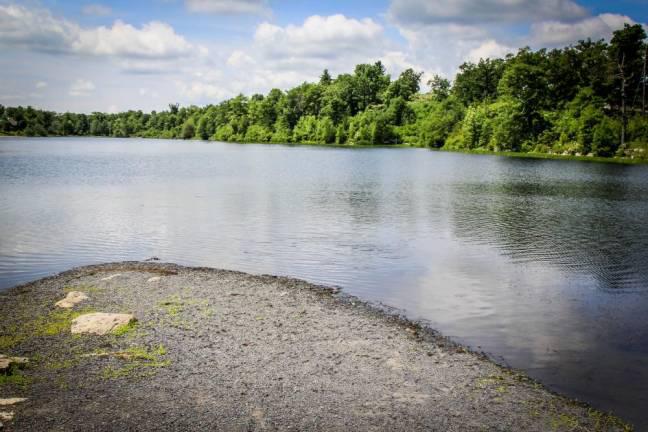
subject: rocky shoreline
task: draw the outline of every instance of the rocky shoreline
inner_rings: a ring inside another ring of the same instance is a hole
[[[126,262],[83,267],[0,292],[0,357],[27,359],[0,371],[0,422],[7,431],[48,430],[140,430],[309,430],[578,431],[615,431],[632,429],[619,419],[553,393],[522,374],[501,367],[447,340],[436,332],[333,289],[289,278],[250,275],[237,272],[145,262]],[[87,332],[91,319],[98,318],[111,327]]]

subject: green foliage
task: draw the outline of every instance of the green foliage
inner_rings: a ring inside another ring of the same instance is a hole
[[[95,112],[91,114],[57,113],[26,107],[0,107],[0,134],[33,136],[84,135],[127,137],[193,138],[240,142],[305,143],[363,145],[405,144],[445,149],[518,152],[538,152],[595,156],[619,156],[648,159],[648,117],[641,114],[641,82],[647,35],[641,25],[627,25],[616,31],[610,42],[586,40],[562,49],[532,51],[526,47],[501,59],[481,59],[478,63],[463,63],[452,83],[446,78],[435,76],[427,82],[430,90],[426,95],[419,92],[422,73],[407,68],[393,81],[381,62],[357,65],[352,73],[341,74],[335,77],[325,69],[316,83],[305,82],[287,91],[272,89],[267,95],[237,96],[214,105],[181,107],[170,103],[168,110],[148,113],[133,111],[111,114]],[[625,76],[626,110],[622,115],[621,75]],[[627,124],[624,147],[620,148],[622,123],[625,118]]]
[[[299,120],[295,126],[293,132],[293,141],[303,143],[312,143],[316,142],[316,138],[317,126],[318,122],[316,117],[313,115],[306,115],[299,118]]]
[[[449,96],[451,88],[451,84],[449,80],[438,75],[434,75],[432,79],[427,82],[431,90],[430,91],[433,97],[438,100],[444,100]]]
[[[190,139],[194,137],[195,133],[195,129],[194,122],[192,118],[189,118],[184,124],[182,130],[182,135],[181,135],[183,139]]]
[[[247,130],[245,137],[245,142],[251,142],[264,143],[269,142],[272,135],[272,132],[263,126],[256,124],[252,124]]]
[[[334,143],[336,139],[336,129],[331,119],[327,117],[319,119],[317,126],[316,137],[317,143],[327,144]]]
[[[401,98],[404,100],[409,100],[420,91],[420,80],[423,72],[416,73],[413,69],[409,68],[402,72],[398,79],[392,82],[387,89],[387,100],[394,98]]]
[[[412,144],[429,147],[438,148],[442,147],[446,142],[449,136],[461,121],[465,110],[462,104],[455,97],[447,96],[440,98],[438,94],[433,94],[427,98],[422,98],[410,104],[410,108],[414,114],[415,122],[411,123],[400,129],[402,137],[402,141]]]
[[[620,129],[621,129],[619,121],[606,117],[604,117],[601,122],[594,127],[592,142],[592,151],[599,156],[610,156],[614,154],[618,147],[619,143]]]
[[[503,60],[499,59],[494,60],[486,59],[481,59],[478,64],[470,63],[465,63],[460,66],[460,72],[455,79],[453,91],[462,103],[466,105],[476,102],[487,100],[494,100],[497,96],[497,88],[503,73],[505,64]]]

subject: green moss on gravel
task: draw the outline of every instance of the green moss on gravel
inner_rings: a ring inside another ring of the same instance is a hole
[[[157,372],[154,369],[166,367],[170,365],[172,361],[163,359],[167,352],[166,347],[161,344],[151,349],[136,346],[127,348],[125,351],[121,352],[120,361],[125,362],[123,366],[118,367],[110,366],[105,367],[102,371],[102,379],[140,378],[153,375]]]

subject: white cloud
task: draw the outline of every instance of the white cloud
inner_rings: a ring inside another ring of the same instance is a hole
[[[342,54],[346,56],[356,53],[366,52],[374,47],[380,48],[383,42],[383,28],[370,18],[358,19],[348,18],[340,14],[325,16],[314,15],[307,18],[302,25],[297,26],[293,25],[282,27],[265,22],[257,27],[254,37],[255,44],[269,57],[294,57],[328,59],[337,58]]]
[[[555,19],[565,20],[583,17],[588,15],[588,11],[573,0],[392,0],[388,14],[391,20],[401,24],[414,25],[426,25],[448,23],[462,23],[466,24],[485,23],[502,23],[530,22]]]
[[[480,56],[489,56],[506,50],[498,48],[509,45],[497,41],[487,30],[476,26],[457,24],[437,24],[418,28],[411,28],[399,27],[401,34],[406,40],[408,45],[406,51],[413,62],[420,65],[428,72],[433,71],[437,74],[452,78],[462,63]]]
[[[0,43],[13,47],[20,46],[39,51],[75,53],[88,55],[145,58],[176,58],[191,55],[196,48],[175,32],[171,26],[165,23],[154,21],[137,28],[121,21],[115,21],[111,27],[82,28],[75,23],[53,16],[47,9],[29,9],[23,6],[7,5],[0,7]]]
[[[47,82],[43,81],[38,81],[35,85],[35,86],[37,89],[41,89],[47,87]]]
[[[154,21],[144,25],[139,29],[131,25],[118,20],[110,27],[101,26],[93,29],[82,30],[72,45],[72,49],[77,52],[95,55],[103,55],[129,57],[175,58],[189,55],[193,49],[192,45],[181,36],[177,34],[171,26],[165,23]]]
[[[548,21],[533,24],[531,28],[531,43],[535,46],[541,47],[552,46],[563,46],[581,40],[589,38],[594,40],[603,39],[610,39],[614,31],[623,27],[625,23],[632,24],[636,24],[630,17],[616,14],[602,14],[574,22]]]
[[[181,95],[192,101],[208,102],[209,98],[213,102],[215,102],[234,96],[234,93],[227,89],[227,87],[221,85],[208,83],[196,80],[188,82],[180,81],[176,82],[177,87]]]
[[[234,50],[227,60],[227,64],[230,66],[237,67],[247,66],[256,63],[254,59],[241,50]]]
[[[421,83],[423,86],[436,74],[442,73],[439,69],[427,69],[419,64],[411,62],[408,55],[402,51],[389,51],[380,57],[380,61],[382,62],[386,69],[392,76],[392,78],[396,78],[400,73],[409,68],[413,69],[416,73],[424,73],[421,77]]]
[[[192,12],[203,13],[209,13],[229,15],[236,14],[243,14],[264,15],[268,14],[270,10],[266,0],[185,0],[185,4],[188,10]]]
[[[515,51],[514,47],[509,46],[499,43],[493,39],[491,39],[484,42],[477,47],[469,51],[466,57],[468,60],[475,63],[482,59],[495,58],[499,58],[503,57],[507,54]]]
[[[83,6],[82,11],[83,15],[96,16],[108,16],[112,14],[112,9],[108,6],[100,4],[88,4]]]
[[[352,71],[356,64],[366,62],[375,62],[383,56],[387,43],[382,26],[370,18],[360,19],[347,18],[343,15],[321,16],[316,15],[306,18],[302,24],[281,26],[263,22],[257,26],[251,45],[233,50],[225,60],[228,68],[222,72],[205,66],[202,71],[194,73],[190,80],[182,79],[177,82],[177,87],[184,96],[195,102],[211,102],[240,93],[249,94],[257,92],[265,93],[272,88],[287,89],[303,82],[317,80],[323,69],[328,68],[333,74]]]
[[[70,85],[69,94],[71,96],[87,96],[94,92],[95,88],[95,84],[91,81],[83,79],[78,79]]]
[[[9,4],[0,6],[0,43],[11,46],[25,46],[39,51],[58,52],[66,50],[73,41],[75,35],[79,30],[77,26],[65,20],[54,18],[49,11],[42,9],[31,10],[23,6]]]

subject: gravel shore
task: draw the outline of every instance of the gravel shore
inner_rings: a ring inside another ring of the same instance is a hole
[[[591,431],[630,430],[622,421],[550,392],[527,377],[504,368],[449,341],[433,331],[383,311],[335,290],[294,279],[157,263],[131,262],[84,267],[0,292],[0,354],[30,358],[27,366],[0,377],[0,398],[28,398],[0,411],[12,412],[13,420],[1,420],[5,431],[114,431],[205,430],[234,431],[278,430],[375,431]],[[108,335],[74,335],[69,332],[72,319],[87,312],[132,313],[139,320]],[[71,291],[81,291],[89,297],[69,310],[53,306]]]

